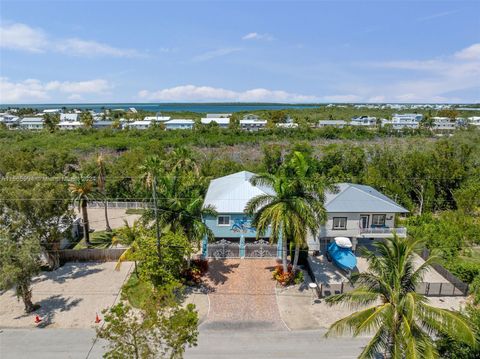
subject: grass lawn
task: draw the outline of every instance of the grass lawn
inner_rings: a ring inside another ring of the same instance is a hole
[[[127,208],[125,213],[130,215],[134,214],[143,215],[145,213],[145,209],[141,209],[129,208],[128,210]]]
[[[101,249],[110,247],[112,243],[112,238],[115,234],[115,232],[107,232],[104,230],[96,231],[90,234],[90,248],[97,248]],[[76,250],[89,248],[83,238],[72,248]]]
[[[129,301],[129,302],[133,307],[140,308],[146,301],[149,298],[152,291],[151,284],[141,281],[134,272],[133,272],[128,280],[124,285],[122,289],[122,296]]]

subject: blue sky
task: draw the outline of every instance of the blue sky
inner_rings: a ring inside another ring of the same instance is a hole
[[[145,1],[42,1],[2,0],[0,7],[0,103],[153,102],[250,102],[480,102],[480,1],[313,1],[307,2],[243,1],[177,2]]]

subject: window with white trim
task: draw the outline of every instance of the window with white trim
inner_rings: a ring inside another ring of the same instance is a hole
[[[220,226],[229,226],[230,224],[230,216],[218,216],[217,219],[217,225]]]
[[[333,230],[345,230],[347,227],[347,217],[334,217],[333,220]]]
[[[385,225],[386,215],[384,214],[373,214],[372,217],[372,226],[380,227],[384,227]]]

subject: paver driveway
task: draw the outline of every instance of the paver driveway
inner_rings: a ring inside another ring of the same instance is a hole
[[[276,300],[275,287],[275,282],[272,278],[272,271],[276,263],[274,259],[228,259],[224,260],[211,260],[207,277],[207,283],[209,290],[210,309],[206,320],[201,327],[205,329],[249,329],[272,330],[287,330],[280,317]]]

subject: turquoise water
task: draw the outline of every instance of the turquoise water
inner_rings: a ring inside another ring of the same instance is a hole
[[[40,110],[57,108],[78,109],[89,109],[99,111],[105,108],[110,109],[126,109],[133,107],[138,110],[142,110],[154,112],[178,112],[185,111],[203,113],[229,113],[243,111],[266,110],[298,109],[305,108],[312,108],[322,106],[318,104],[283,104],[261,103],[171,103],[156,104],[148,103],[110,103],[80,104],[30,104],[0,105],[0,108],[16,107],[14,108],[26,107],[35,108]]]

